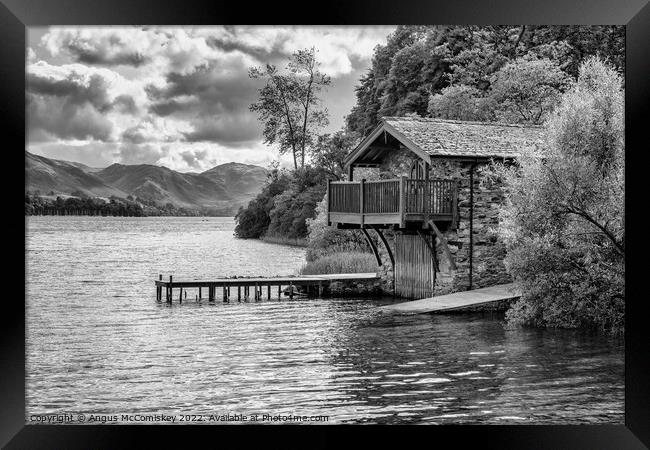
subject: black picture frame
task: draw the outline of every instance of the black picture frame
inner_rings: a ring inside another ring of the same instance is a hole
[[[354,437],[362,438],[365,447],[373,444],[414,445],[422,439],[428,445],[442,448],[472,444],[485,448],[594,449],[640,449],[650,447],[650,355],[648,330],[642,310],[646,301],[640,280],[646,265],[633,263],[642,256],[644,239],[640,226],[645,221],[633,218],[644,213],[645,202],[634,200],[635,193],[643,193],[643,146],[650,102],[650,62],[647,57],[650,34],[650,7],[645,0],[553,0],[441,1],[385,0],[337,1],[294,5],[268,1],[259,3],[194,0],[173,1],[131,0],[0,0],[0,116],[3,133],[6,205],[11,205],[4,221],[6,242],[13,242],[15,248],[3,258],[16,274],[4,274],[5,297],[2,303],[2,345],[0,407],[0,443],[6,448],[116,448],[145,445],[180,446],[198,435],[212,445],[226,445],[227,440],[234,439],[238,446],[261,439],[260,445],[271,448],[300,443],[308,448],[332,446]],[[25,310],[17,284],[21,269],[25,280],[24,251],[13,234],[24,232],[24,221],[19,222],[20,194],[16,192],[21,180],[19,169],[24,157],[17,148],[25,144],[25,61],[26,27],[53,25],[138,25],[143,24],[169,25],[256,24],[599,24],[626,25],[626,233],[629,246],[626,257],[625,426],[604,425],[582,426],[450,426],[428,427],[394,426],[278,426],[256,427],[252,433],[250,426],[189,427],[153,426],[25,425]],[[11,182],[10,174],[18,175]]]

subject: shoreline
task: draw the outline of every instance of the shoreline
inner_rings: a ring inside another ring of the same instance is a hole
[[[276,244],[307,248],[308,246],[308,240],[305,238],[301,239],[297,238],[290,238],[279,236],[261,236],[258,240],[269,243]]]

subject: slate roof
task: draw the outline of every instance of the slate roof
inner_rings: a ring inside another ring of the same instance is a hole
[[[390,127],[398,133],[395,137],[399,139],[400,134],[431,156],[482,157],[488,158],[495,157],[501,158],[516,157],[521,154],[522,149],[531,149],[538,151],[543,147],[545,138],[545,130],[542,126],[508,124],[489,122],[479,122],[448,120],[434,118],[410,117],[384,117],[382,120],[390,133]]]

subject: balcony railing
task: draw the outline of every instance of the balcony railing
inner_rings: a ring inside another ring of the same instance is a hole
[[[328,222],[359,224],[387,224],[398,223],[404,226],[407,221],[422,221],[430,218],[434,220],[456,222],[457,188],[456,181],[432,179],[427,180],[402,178],[396,179],[375,181],[345,182],[328,182]]]
[[[435,215],[452,215],[454,207],[454,201],[456,182],[449,180],[428,180],[406,179],[406,213],[421,213]]]

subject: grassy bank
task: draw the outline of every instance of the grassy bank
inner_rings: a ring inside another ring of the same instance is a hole
[[[377,264],[373,254],[362,252],[338,252],[326,255],[305,264],[300,271],[302,275],[324,274],[337,273],[365,273],[377,271]]]
[[[262,236],[260,239],[263,241],[276,244],[296,246],[302,247],[306,247],[308,244],[308,240],[304,238],[290,238],[282,236]]]

